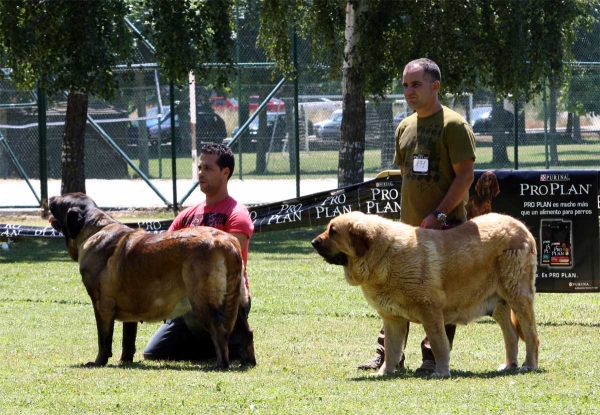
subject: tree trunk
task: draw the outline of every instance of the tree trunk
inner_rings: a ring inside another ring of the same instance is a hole
[[[492,123],[491,127],[492,133],[492,147],[493,153],[492,158],[492,162],[496,168],[508,167],[509,161],[507,149],[507,141],[508,135],[506,131],[503,101],[497,99],[497,96],[492,105]]]
[[[364,157],[366,122],[366,110],[364,89],[365,85],[364,75],[357,69],[356,60],[353,53],[360,38],[359,20],[363,11],[363,1],[349,1],[346,6],[346,30],[345,34],[346,44],[344,54],[344,61],[342,89],[343,99],[343,115],[342,119],[338,175],[338,187],[343,187],[364,181]]]
[[[573,114],[573,124],[574,128],[573,135],[573,140],[577,143],[582,144],[581,127],[580,120],[580,116],[576,114]]]
[[[61,194],[76,192],[86,192],[85,185],[84,147],[88,107],[88,94],[86,93],[71,91],[68,96],[64,135],[62,141],[62,154],[61,158],[62,166],[62,171]]]

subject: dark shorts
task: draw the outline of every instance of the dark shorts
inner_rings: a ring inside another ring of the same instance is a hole
[[[194,361],[210,359],[216,357],[215,348],[208,332],[203,330],[194,329],[193,331],[189,329],[186,319],[196,319],[192,316],[187,316],[166,321],[155,333],[151,338],[143,353],[144,358],[150,360],[187,360]],[[235,361],[239,356],[239,351],[242,337],[236,325],[229,339],[228,343],[229,347],[230,359]],[[247,311],[249,315],[250,307],[250,300]]]

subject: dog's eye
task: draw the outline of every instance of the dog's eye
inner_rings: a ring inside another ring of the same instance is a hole
[[[336,232],[335,228],[334,227],[330,227],[329,232],[329,236],[331,237],[335,236]]]

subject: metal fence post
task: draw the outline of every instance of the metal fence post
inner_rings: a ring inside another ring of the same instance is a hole
[[[46,97],[45,91],[40,88],[38,83],[37,92],[38,116],[39,151],[39,171],[41,202],[41,209],[43,210],[43,214],[46,214],[48,210],[48,191],[47,154],[47,135],[46,114],[47,112]]]
[[[176,148],[175,119],[175,111],[174,88],[174,82],[171,80],[169,83],[170,107],[171,131],[171,152],[172,174],[173,196],[173,209],[174,215],[178,215],[177,190],[176,160]]]
[[[519,112],[518,98],[515,98],[514,103],[514,158],[515,170],[518,170],[519,166],[518,157],[518,144],[519,136],[518,132],[519,128],[519,115],[518,110]]]
[[[299,158],[300,151],[299,128],[299,116],[298,93],[299,86],[298,84],[299,74],[297,56],[297,35],[294,23],[292,38],[292,42],[293,64],[295,69],[294,90],[294,127],[295,135],[294,139],[296,144],[295,147],[295,167],[296,189],[296,197],[300,197],[300,156]]]

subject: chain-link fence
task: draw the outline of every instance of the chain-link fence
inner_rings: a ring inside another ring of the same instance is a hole
[[[109,102],[91,96],[89,102],[89,121],[86,131],[85,172],[88,179],[137,181],[146,187],[146,192],[161,194],[156,184],[172,180],[174,171],[177,181],[193,187],[196,172],[192,149],[198,151],[204,142],[221,142],[230,144],[236,155],[236,170],[233,180],[296,180],[297,166],[300,182],[311,180],[337,180],[342,104],[341,81],[331,81],[329,72],[312,62],[309,43],[300,43],[298,49],[298,84],[282,78],[258,49],[247,47],[238,49],[236,70],[232,76],[230,90],[217,90],[206,80],[196,79],[192,87],[171,87],[154,63],[150,49],[139,41],[135,68],[116,68],[122,83],[116,97]],[[543,93],[526,103],[499,99],[489,91],[445,97],[445,103],[463,115],[472,125],[477,141],[476,169],[565,169],[598,168],[600,164],[600,118],[595,115],[600,109],[600,62],[587,62],[570,65],[572,74],[569,85],[548,86]],[[6,79],[0,81],[0,181],[17,180],[35,192],[40,174],[38,111],[35,93],[17,92]],[[365,178],[371,178],[383,170],[396,168],[393,163],[395,127],[410,112],[401,94],[389,94],[385,100],[368,100],[364,163]],[[46,157],[49,181],[61,178],[61,149],[66,109],[65,96],[50,97],[46,117],[47,128]],[[2,192],[1,208],[23,205],[13,195]],[[139,207],[138,195],[124,192],[121,196],[126,206]],[[244,31],[240,30],[240,45],[253,44],[254,40],[243,38]],[[161,195],[162,204],[167,205],[173,202],[171,195]],[[185,204],[186,190],[185,185],[177,197]],[[275,194],[262,202],[279,200]],[[175,115],[173,127],[170,113],[173,109]],[[293,115],[298,108],[298,123]],[[390,85],[390,90],[398,89],[398,85]]]

